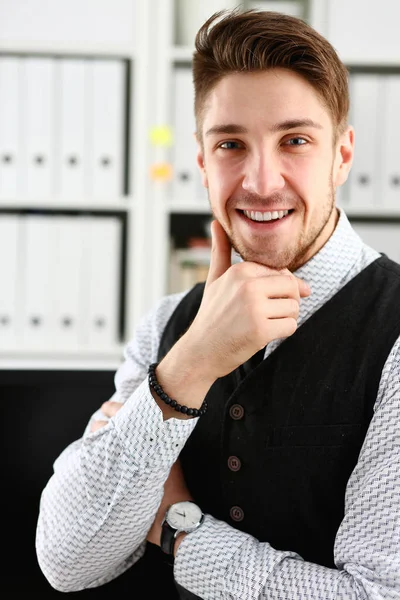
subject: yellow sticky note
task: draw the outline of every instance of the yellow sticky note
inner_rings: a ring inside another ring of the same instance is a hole
[[[172,177],[172,164],[161,162],[163,163],[156,163],[151,166],[150,170],[150,174],[151,178],[155,181],[169,181]]]
[[[172,129],[167,126],[156,126],[151,128],[150,133],[150,140],[153,145],[158,146],[171,146],[173,139]]]

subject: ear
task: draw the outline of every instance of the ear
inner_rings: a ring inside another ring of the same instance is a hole
[[[208,180],[205,167],[204,156],[204,150],[202,145],[198,138],[196,133],[195,132],[194,136],[197,146],[197,157],[196,155],[197,164],[199,168],[201,175],[202,183],[205,188],[208,188]]]
[[[352,165],[354,153],[354,140],[355,136],[353,127],[349,126],[344,133],[340,135],[339,139],[336,145],[334,166],[333,167],[333,182],[335,187],[343,185],[347,179]]]

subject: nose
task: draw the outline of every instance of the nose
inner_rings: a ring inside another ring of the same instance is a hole
[[[265,149],[253,153],[248,156],[245,165],[245,172],[242,184],[243,190],[262,196],[268,196],[275,192],[282,190],[285,185],[285,180],[282,174],[278,157],[274,156],[272,152]]]

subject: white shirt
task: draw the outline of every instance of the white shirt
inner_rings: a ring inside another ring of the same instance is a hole
[[[124,362],[115,374],[116,391],[112,399],[125,403],[114,418],[95,433],[90,433],[90,422],[81,438],[67,447],[54,463],[54,473],[42,494],[36,540],[37,555],[42,571],[56,589],[66,592],[101,585],[121,574],[143,555],[146,535],[152,524],[163,494],[163,484],[198,420],[164,419],[149,390],[147,371],[149,364],[156,361],[161,335],[172,313],[186,292],[165,297],[140,321],[132,341],[125,348]],[[400,340],[397,340],[383,368],[373,416],[355,468],[348,482],[345,499],[345,515],[336,536],[334,552],[336,570],[305,561],[290,549],[279,551],[207,514],[201,528],[183,538],[175,559],[174,576],[179,584],[204,599],[255,600],[377,600],[400,599]],[[310,283],[312,294],[300,301],[299,327],[350,280],[379,256],[377,251],[365,245],[352,228],[342,209],[337,227],[325,246],[295,274]],[[282,340],[275,340],[266,347],[266,356],[273,352]],[[132,600],[141,596],[132,590]],[[98,411],[93,418],[105,418]]]

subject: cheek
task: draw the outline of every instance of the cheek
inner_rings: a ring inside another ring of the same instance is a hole
[[[241,182],[242,178],[240,172],[240,170],[220,161],[221,162],[214,162],[207,170],[208,187],[210,192],[215,199],[224,199],[229,197]]]
[[[320,197],[321,193],[326,194],[326,190],[330,187],[331,177],[331,162],[325,158],[320,160],[299,160],[294,163],[292,161],[290,172],[291,184],[296,191],[305,201],[312,200],[316,197]]]

